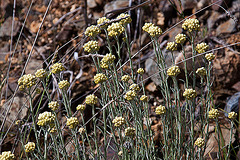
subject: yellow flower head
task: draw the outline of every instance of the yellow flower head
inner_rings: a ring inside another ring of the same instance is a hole
[[[125,129],[125,136],[135,136],[135,129],[131,127],[129,127]]]
[[[105,17],[101,17],[103,18],[99,18],[97,21],[97,23],[100,27],[101,28],[106,28],[108,25],[109,24],[105,22],[110,22],[110,20]]]
[[[150,26],[148,29],[148,33],[149,33],[151,37],[156,37],[162,34],[162,32],[161,28],[160,28],[156,26]]]
[[[168,42],[167,45],[166,49],[170,51],[174,51],[177,50],[177,44],[174,42]]]
[[[98,42],[96,41],[95,41],[92,40],[88,42],[83,45],[84,51],[89,53],[93,53],[99,51],[100,46],[98,46]]]
[[[109,65],[108,64],[101,61],[100,63],[100,67],[103,69],[108,69],[109,67]]]
[[[119,23],[124,26],[125,25],[126,25],[132,22],[132,20],[129,14],[121,13],[123,14],[121,14],[117,17],[118,18],[116,19],[125,18],[121,20],[120,21]]]
[[[43,69],[40,69],[36,71],[35,74],[36,77],[41,78],[41,79],[46,77],[47,76],[47,72]]]
[[[70,83],[66,80],[62,80],[64,81],[60,81],[58,84],[59,88],[62,89],[67,89],[70,85]]]
[[[178,34],[175,38],[176,43],[181,44],[183,44],[186,40],[186,35],[184,34]]]
[[[76,108],[78,111],[83,112],[85,110],[86,106],[82,104],[79,104]]]
[[[148,97],[146,95],[142,95],[140,98],[141,101],[146,102],[148,101]]]
[[[237,117],[237,113],[235,112],[232,112],[228,113],[228,118],[233,120],[234,119]]]
[[[124,96],[125,99],[129,101],[133,100],[136,95],[137,95],[135,91],[136,90],[131,90],[127,92],[126,93]]]
[[[206,52],[206,50],[210,47],[205,43],[199,43],[201,44],[197,44],[196,49],[196,50],[198,53],[202,53]]]
[[[210,54],[206,54],[205,57],[208,61],[212,61],[215,57],[216,56],[212,53],[208,53]]]
[[[203,67],[199,68],[198,68],[196,72],[198,75],[202,77],[206,75],[206,69]]]
[[[102,62],[107,64],[110,65],[113,63],[116,58],[115,56],[110,53],[108,54],[106,54],[101,61]]]
[[[121,81],[126,82],[128,82],[130,80],[130,76],[129,75],[125,75],[121,77]]]
[[[71,118],[67,118],[67,122],[66,125],[71,129],[77,128],[76,127],[79,123],[78,119],[75,117],[69,117]]]
[[[116,37],[123,33],[124,31],[124,27],[119,23],[113,23],[109,26],[108,26],[107,30],[108,32],[108,36],[111,37]]]
[[[4,151],[6,152],[2,152],[0,156],[0,160],[14,160],[15,158],[14,154],[11,153],[11,151]]]
[[[157,107],[155,111],[156,114],[158,115],[162,115],[166,113],[166,109],[165,106],[160,105],[160,106]]]
[[[167,70],[168,77],[169,76],[178,76],[176,75],[180,74],[180,72],[181,72],[179,67],[177,66],[173,66],[171,67]]]
[[[208,114],[209,119],[214,119],[218,118],[219,114],[219,113],[218,109],[211,109]]]
[[[91,94],[87,96],[85,100],[85,103],[89,105],[95,105],[97,102],[97,97],[93,94]]]
[[[199,137],[199,139],[198,137],[194,144],[200,148],[204,146],[205,142],[204,143],[204,139]]]
[[[52,65],[50,69],[51,69],[51,72],[55,74],[59,73],[64,70],[65,70],[65,69],[62,64],[63,63],[56,63]]]
[[[151,23],[150,23],[145,23],[143,27],[142,26],[143,31],[147,32],[148,34],[149,28],[150,27],[155,25]]]
[[[143,68],[139,68],[137,71],[137,73],[142,75],[144,73],[144,69]]]
[[[33,142],[28,142],[24,147],[26,152],[33,152],[35,148],[35,143]]]
[[[57,110],[59,107],[60,106],[58,102],[56,101],[50,101],[52,102],[48,103],[48,107],[53,111]]]
[[[86,29],[85,34],[86,36],[91,37],[96,37],[100,32],[100,30],[98,26],[92,25]]]
[[[37,125],[38,123],[38,125],[43,127],[49,125],[50,125],[50,126],[54,124],[55,116],[55,115],[50,112],[46,112],[48,111],[44,112],[40,114],[39,113],[38,120]]]
[[[188,100],[190,100],[196,97],[197,95],[196,91],[192,89],[185,89],[185,90],[183,94],[184,97]]]
[[[82,135],[86,132],[86,129],[84,128],[79,128],[78,132]]]
[[[138,85],[136,84],[132,84],[129,88],[130,90],[139,91],[140,89]]]
[[[20,79],[19,77],[18,83],[19,87],[20,90],[24,90],[26,88],[30,88],[34,85],[36,84],[36,77],[34,75],[28,74],[27,75],[23,75]]]
[[[200,29],[199,21],[196,19],[190,18],[188,19],[184,20],[186,21],[182,24],[182,28],[185,30],[188,30],[190,32],[195,31],[193,30],[197,31],[201,30]]]
[[[108,79],[105,74],[99,73],[94,76],[94,81],[96,84],[104,82]]]
[[[122,117],[117,117],[111,122],[113,123],[115,127],[119,127],[125,124],[126,122],[124,118]]]

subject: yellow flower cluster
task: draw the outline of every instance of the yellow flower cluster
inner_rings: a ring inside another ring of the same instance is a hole
[[[101,68],[105,69],[109,69],[108,68],[110,64],[111,66],[116,58],[115,56],[110,53],[108,54],[106,54],[103,58],[100,63]]]
[[[198,68],[196,72],[199,76],[205,76],[206,74],[206,69],[203,67],[199,68]]]
[[[179,35],[175,36],[175,39],[176,43],[181,44],[183,44],[186,40],[186,35],[184,34],[177,34]]]
[[[24,147],[26,152],[30,152],[34,151],[35,147],[35,143],[33,142],[28,142]]]
[[[199,20],[198,22],[198,20],[193,18],[188,18],[190,19],[186,19],[182,25],[182,28],[185,30],[189,30],[187,31],[191,32],[195,30],[196,31],[200,30]]]
[[[61,89],[65,89],[69,87],[70,85],[70,83],[66,80],[62,80],[64,81],[60,81],[58,84],[59,88]]]
[[[196,97],[197,95],[196,91],[192,89],[185,89],[185,90],[183,94],[184,97],[188,100],[190,100]]]
[[[51,128],[49,132],[53,134],[57,132],[57,131],[56,127],[52,127],[54,128]]]
[[[143,68],[139,68],[137,71],[137,73],[142,75],[145,71],[144,70]]]
[[[105,74],[99,73],[94,76],[94,81],[96,84],[104,82],[108,79]]]
[[[150,34],[151,37],[155,37],[161,35],[162,33],[162,32],[161,28],[158,27],[151,23],[145,23],[143,27],[142,28],[143,30]]]
[[[51,72],[55,74],[59,73],[64,70],[65,70],[65,69],[62,64],[63,63],[56,63],[52,65],[50,69],[51,69]]]
[[[45,78],[47,76],[47,72],[43,69],[40,69],[35,72],[35,76],[39,78]]]
[[[237,113],[235,112],[232,112],[228,113],[228,118],[231,119],[235,119],[237,117]]]
[[[37,125],[38,123],[38,125],[43,127],[47,125],[48,125],[52,126],[54,122],[55,118],[55,115],[50,112],[46,112],[48,111],[44,112],[40,114],[39,113],[38,120]]]
[[[59,107],[60,106],[58,102],[56,101],[50,101],[52,102],[48,103],[48,107],[53,111],[57,110]]]
[[[178,50],[177,49],[177,44],[174,42],[168,42],[167,45],[166,49],[172,51]]]
[[[218,109],[211,109],[208,114],[209,119],[214,119],[218,118],[219,114],[219,113]]]
[[[209,47],[206,43],[202,42],[203,43],[197,44],[196,48],[195,48],[198,53],[202,53],[206,52],[206,51]]]
[[[85,100],[85,103],[89,105],[95,105],[97,102],[97,96],[93,95],[95,94],[91,94],[87,96]]]
[[[14,160],[15,158],[14,154],[11,153],[11,151],[4,151],[6,152],[2,152],[0,156],[0,160]]]
[[[85,34],[86,36],[91,37],[95,37],[101,32],[98,26],[92,25],[86,29]]]
[[[119,127],[125,124],[126,122],[124,118],[122,117],[115,117],[115,119],[111,122],[113,123],[115,127]]]
[[[143,31],[147,32],[148,33],[150,27],[155,25],[151,23],[145,23],[143,27],[142,26]]]
[[[146,95],[142,95],[140,98],[141,101],[146,102],[148,101],[148,97]]]
[[[135,129],[131,127],[129,127],[125,129],[125,136],[135,136]]]
[[[86,129],[84,128],[79,128],[78,132],[82,135],[86,132]]]
[[[121,81],[126,82],[128,82],[130,80],[130,76],[129,75],[125,75],[121,77]]]
[[[106,28],[108,25],[108,23],[105,23],[111,21],[105,17],[102,17],[98,19],[97,22],[97,23],[100,27],[101,28]]]
[[[27,75],[23,75],[23,76],[19,78],[18,82],[19,88],[20,90],[24,90],[26,88],[31,88],[32,86],[36,84],[36,77],[34,75],[28,74]]]
[[[79,104],[76,108],[78,111],[83,112],[85,110],[86,106],[82,104]]]
[[[210,54],[206,54],[205,57],[208,61],[212,61],[215,57],[216,56],[212,53],[208,53]]]
[[[132,22],[132,20],[129,14],[122,13],[122,15],[121,13],[118,17],[117,15],[117,19],[123,18],[125,19],[120,20],[120,22],[119,23],[124,26],[125,25],[126,25]]]
[[[199,137],[199,139],[198,137],[194,144],[200,148],[204,146],[205,142],[204,143],[204,139]]]
[[[130,90],[139,91],[140,89],[138,85],[136,84],[132,84],[129,88]]]
[[[98,46],[98,42],[96,41],[91,40],[91,41],[88,42],[83,45],[84,51],[89,53],[93,53],[97,51],[99,51],[100,46]]]
[[[119,23],[113,23],[109,26],[108,26],[107,30],[108,32],[108,36],[112,37],[116,37],[123,33],[124,31],[124,27]]]
[[[71,118],[67,118],[67,123],[66,124],[70,129],[74,129],[79,123],[78,119],[75,117],[69,117]]]
[[[171,67],[167,70],[168,77],[169,76],[178,76],[176,75],[180,74],[180,72],[181,72],[179,67],[177,66],[173,66]]]
[[[133,90],[131,90],[127,92],[126,93],[124,96],[125,99],[129,101],[133,100],[133,98],[137,95],[135,91]]]
[[[165,106],[160,105],[160,106],[157,107],[155,111],[156,114],[158,115],[162,115],[166,113],[166,109]]]

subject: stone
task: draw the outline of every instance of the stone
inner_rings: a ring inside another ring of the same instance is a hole
[[[214,26],[216,21],[217,21],[219,16],[220,16],[220,13],[216,11],[213,11],[210,16],[207,20],[207,25],[209,30],[212,30]]]
[[[126,7],[129,5],[129,1],[127,0],[117,0],[113,1],[109,3],[107,3],[104,7],[104,13],[105,13],[118,9]]]
[[[88,8],[93,8],[97,7],[97,4],[95,0],[87,0],[87,4]]]
[[[233,19],[229,19],[229,20],[223,23],[217,27],[216,31],[216,35],[219,35],[225,33],[230,33],[234,32],[236,27],[236,23]]]
[[[8,17],[1,26],[0,31],[0,38],[5,37],[9,37],[11,36],[12,26],[12,17]],[[14,38],[16,36],[19,30],[21,25],[20,26],[20,21],[19,23],[16,19],[14,22],[13,30],[13,34],[12,34]]]
[[[232,112],[233,111],[237,113],[239,112],[239,107],[240,103],[239,105],[240,96],[240,92],[235,93],[233,96],[227,98],[227,100],[224,110],[228,113],[225,113],[226,118],[227,117],[229,112]]]

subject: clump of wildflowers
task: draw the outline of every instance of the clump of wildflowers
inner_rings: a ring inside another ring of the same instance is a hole
[[[129,14],[121,13],[123,14],[120,14],[117,18],[117,19],[124,18],[121,20],[120,21],[119,23],[124,26],[125,25],[126,25],[132,22],[132,20]]]
[[[57,63],[53,64],[50,68],[52,73],[56,74],[61,72],[61,71],[65,70],[65,69],[62,64],[63,63]]]
[[[67,118],[67,123],[66,124],[70,129],[74,129],[79,123],[78,119],[75,117],[69,117],[71,118]]]
[[[228,113],[228,118],[233,120],[234,119],[237,117],[237,113],[235,112],[232,112]]]
[[[100,30],[98,26],[92,25],[86,29],[85,34],[86,36],[91,37],[96,37],[100,32]]]
[[[61,89],[65,89],[69,87],[70,85],[70,83],[66,80],[62,80],[64,81],[60,81],[58,84],[59,88]]]
[[[219,114],[219,113],[218,109],[211,109],[208,114],[209,119],[214,119],[218,118]]]
[[[24,90],[26,88],[30,88],[34,85],[36,84],[36,77],[34,75],[28,74],[27,75],[23,75],[20,79],[19,77],[18,83],[19,87],[20,90]]]
[[[167,45],[166,49],[170,51],[174,51],[177,50],[177,44],[174,42],[168,42]]]
[[[126,122],[124,118],[122,117],[115,117],[115,119],[111,122],[113,123],[115,127],[119,127],[125,124]]]
[[[168,77],[169,76],[178,76],[176,75],[180,74],[180,72],[181,72],[179,67],[177,66],[173,66],[171,67],[167,70]]]
[[[57,110],[59,107],[60,106],[58,102],[56,101],[50,101],[52,102],[48,103],[48,107],[53,111]]]
[[[179,35],[175,36],[175,39],[176,43],[181,44],[183,44],[186,40],[186,35],[184,34],[177,34]]]
[[[54,124],[55,116],[55,115],[50,112],[46,112],[48,111],[44,112],[40,114],[39,113],[38,120],[37,125],[38,123],[38,125],[43,127],[47,125],[51,125],[50,126]]]
[[[109,65],[112,65],[114,61],[116,58],[115,56],[110,53],[108,54],[106,54],[103,58],[100,63],[100,67],[104,69],[108,69]]]
[[[208,61],[212,61],[215,57],[216,56],[212,53],[208,53],[210,54],[206,54],[205,57]]]
[[[79,128],[78,132],[82,135],[86,132],[86,129],[82,127],[83,128]]]
[[[142,75],[144,73],[144,69],[143,68],[139,68],[137,71],[138,74]]]
[[[145,23],[143,27],[142,26],[143,31],[147,32],[148,34],[149,28],[150,27],[155,25],[151,23],[150,23]]]
[[[192,89],[185,89],[185,90],[183,94],[184,97],[188,100],[190,100],[196,97],[197,95],[196,91]]]
[[[35,143],[33,142],[29,142],[23,147],[25,148],[25,152],[33,152],[35,148]]]
[[[128,82],[130,80],[130,76],[129,75],[125,75],[121,77],[121,81],[126,82]]]
[[[195,31],[199,31],[200,29],[199,21],[197,19],[189,18],[190,19],[186,19],[182,25],[182,27],[184,30],[188,30],[190,32]]]
[[[146,102],[148,101],[148,97],[146,95],[142,95],[140,98],[141,101]]]
[[[94,81],[96,84],[104,82],[108,79],[105,74],[99,73],[94,76]]]
[[[131,127],[127,127],[125,130],[125,136],[135,136],[135,129]]]
[[[129,88],[130,90],[139,91],[140,89],[138,85],[136,84],[132,84]]]
[[[199,139],[198,137],[194,144],[200,148],[204,146],[205,142],[204,143],[204,139],[199,137]]]
[[[113,23],[109,26],[108,26],[107,30],[108,32],[108,36],[112,37],[116,37],[123,33],[124,31],[124,27],[119,23]]]
[[[14,160],[15,158],[14,154],[11,153],[11,151],[4,151],[6,152],[2,152],[0,156],[0,160]]]
[[[76,108],[78,111],[83,112],[85,110],[86,106],[82,104],[79,104]]]
[[[47,76],[47,72],[43,69],[40,69],[35,72],[35,76],[38,78],[42,78],[41,79],[46,77]]]
[[[198,68],[196,72],[199,76],[205,76],[206,74],[206,69],[203,67],[199,68]]]
[[[100,46],[98,46],[98,42],[96,41],[91,40],[91,41],[88,42],[83,45],[84,51],[89,53],[93,53],[97,51],[99,51]]]
[[[100,26],[100,28],[106,28],[108,26],[108,23],[105,22],[108,22],[111,21],[105,17],[102,17],[97,20],[97,24]],[[105,24],[104,24],[105,23]]]
[[[209,47],[206,43],[202,42],[204,43],[197,44],[196,48],[195,48],[198,53],[202,53],[206,52],[206,51]]]
[[[87,96],[85,100],[85,103],[89,105],[95,105],[97,102],[97,97],[93,94],[91,94]]]
[[[158,115],[162,115],[166,113],[166,109],[165,106],[160,105],[160,106],[157,107],[155,111],[156,114]]]
[[[135,91],[136,90],[130,90],[127,92],[126,93],[124,96],[125,99],[129,101],[133,100],[136,95],[137,95]]]
[[[156,26],[150,26],[148,29],[148,33],[149,33],[151,37],[156,37],[162,34],[162,32],[161,28],[160,28]]]

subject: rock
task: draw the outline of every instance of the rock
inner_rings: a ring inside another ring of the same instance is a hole
[[[35,70],[42,68],[43,61],[42,60],[38,60],[34,58],[32,58],[29,62],[26,68],[25,74],[33,74],[37,71]]]
[[[88,8],[93,8],[97,7],[97,4],[95,0],[87,0],[87,4]]]
[[[216,21],[217,21],[220,14],[219,12],[213,11],[211,15],[207,20],[207,25],[209,30],[213,29],[214,26]]]
[[[236,22],[232,19],[229,19],[229,20],[222,24],[217,27],[216,31],[216,35],[219,35],[223,33],[233,33],[231,32],[235,31],[236,26]]]
[[[228,116],[228,113],[233,111],[237,113],[239,112],[239,108],[240,102],[239,104],[240,96],[240,92],[235,93],[233,96],[227,98],[227,100],[226,105],[224,109],[227,113],[225,113],[225,116]]]
[[[168,36],[169,36],[168,41],[170,42],[171,41],[175,41],[175,36],[180,33],[182,33],[182,28],[180,27],[175,27],[169,31]]]
[[[113,1],[109,3],[107,3],[104,7],[104,13],[110,12],[110,11],[126,7],[129,5],[129,1],[127,0],[117,0]]]
[[[12,17],[8,17],[1,26],[0,31],[0,38],[5,37],[10,37],[11,35],[12,21]],[[13,32],[13,36],[14,38],[17,34],[20,28],[20,22],[16,20],[14,21]]]
[[[156,84],[155,86],[154,82],[152,82],[146,86],[146,90],[147,90],[151,92],[157,91],[156,90]]]

